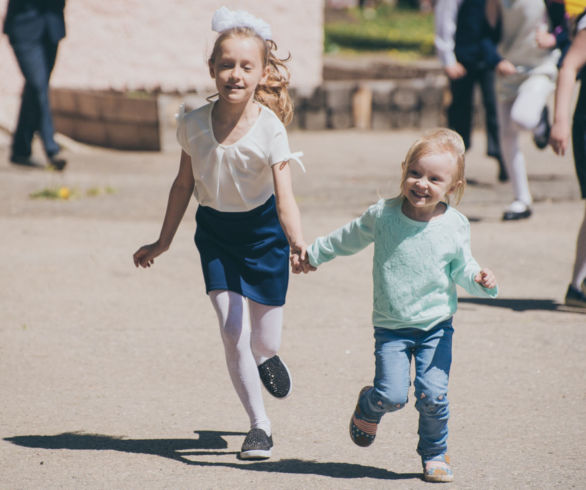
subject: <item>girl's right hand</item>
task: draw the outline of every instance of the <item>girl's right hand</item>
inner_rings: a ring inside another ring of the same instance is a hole
[[[141,267],[146,268],[151,266],[154,262],[154,258],[166,251],[166,248],[162,247],[158,241],[151,244],[145,245],[138,249],[133,255],[133,261],[136,267]]]
[[[559,121],[554,123],[551,129],[549,143],[556,154],[563,156],[568,146],[570,135],[570,126],[569,121]]]
[[[299,254],[295,253],[290,254],[290,262],[292,273],[297,274],[303,272],[303,268]]]

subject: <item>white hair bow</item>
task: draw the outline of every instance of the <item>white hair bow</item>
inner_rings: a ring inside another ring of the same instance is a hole
[[[272,39],[271,29],[268,23],[261,19],[254,16],[248,12],[243,10],[239,10],[233,11],[225,7],[222,7],[215,11],[212,18],[212,30],[219,33],[235,27],[247,27],[252,29],[265,40]]]

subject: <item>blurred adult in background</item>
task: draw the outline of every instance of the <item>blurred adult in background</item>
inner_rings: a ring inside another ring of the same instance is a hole
[[[540,150],[547,146],[550,128],[548,115],[547,102],[555,87],[559,50],[538,47],[535,34],[540,30],[547,30],[548,26],[546,9],[543,1],[529,0],[486,0],[486,15],[490,25],[499,35],[499,42],[498,46],[500,58],[496,68],[498,76],[496,86],[497,92],[500,139],[502,154],[513,188],[514,200],[503,213],[503,221],[526,219],[532,215],[532,197],[529,186],[524,157],[520,147],[519,137],[522,130],[531,131],[536,145]]]
[[[485,0],[437,0],[434,11],[435,19],[435,45],[441,62],[449,79],[452,99],[448,112],[448,126],[462,136],[467,150],[471,145],[471,133],[473,125],[474,89],[477,84],[480,86],[485,113],[485,124],[487,140],[487,154],[496,159],[499,165],[498,179],[502,182],[509,180],[501,154],[495,91],[495,67],[500,60],[493,37],[493,30],[488,26],[485,13]]]
[[[32,142],[35,132],[39,133],[49,162],[49,166],[57,170],[63,170],[67,162],[60,153],[60,148],[54,138],[54,129],[49,97],[49,81],[56,60],[58,45],[61,39],[65,37],[65,27],[64,14],[65,0],[9,0],[4,23],[4,31],[8,36],[19,66],[25,80],[18,119],[12,142],[10,160],[12,164],[28,166],[38,166],[32,159]]]
[[[550,23],[548,30],[542,29],[538,30],[536,34],[536,41],[539,47],[544,49],[559,48],[561,55],[557,67],[561,66],[561,62],[571,43],[569,19],[565,7],[565,0],[544,0]],[[586,1],[586,0],[575,0],[578,1]]]
[[[584,1],[581,15],[577,16],[570,10],[569,17],[576,26],[575,36],[567,53],[563,60],[556,87],[554,121],[551,131],[550,143],[554,151],[559,155],[563,155],[569,146],[570,132],[572,137],[574,161],[582,198],[586,199],[586,6]],[[566,292],[565,301],[566,305],[586,308],[586,210],[578,233],[574,266],[571,282]],[[581,82],[577,103],[571,121],[571,103],[577,77]]]

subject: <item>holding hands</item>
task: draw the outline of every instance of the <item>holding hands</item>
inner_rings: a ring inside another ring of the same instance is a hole
[[[496,278],[493,272],[489,268],[484,268],[475,276],[474,280],[483,287],[487,289],[492,289],[497,286]]]
[[[291,251],[290,260],[292,272],[295,274],[298,274],[302,272],[306,274],[308,272],[317,270],[317,268],[313,266],[309,263],[309,259],[305,247],[300,248],[298,247],[291,247]]]

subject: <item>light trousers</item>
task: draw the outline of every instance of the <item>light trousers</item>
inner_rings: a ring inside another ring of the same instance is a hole
[[[498,106],[499,128],[502,156],[513,187],[514,199],[529,205],[533,202],[530,191],[524,156],[520,147],[519,136],[521,131],[526,130],[532,131],[538,126],[544,108],[555,87],[554,81],[548,75],[532,75],[520,85],[516,97],[512,99],[499,100]]]

